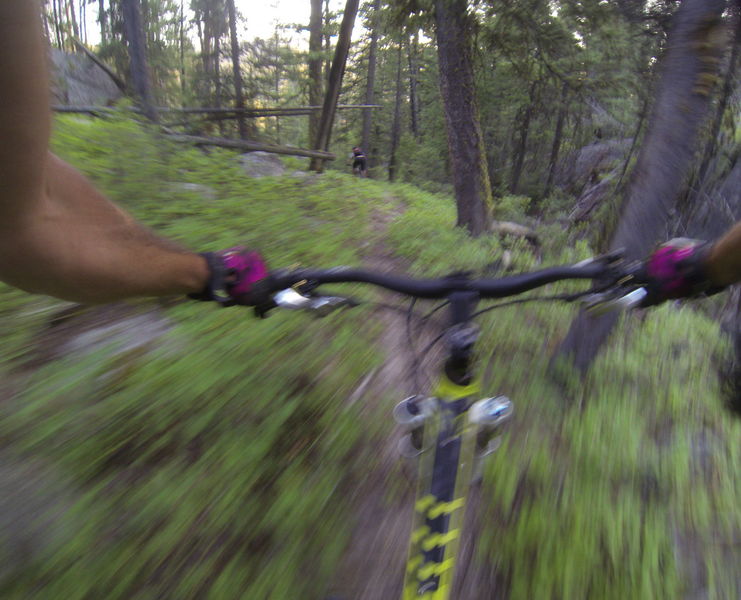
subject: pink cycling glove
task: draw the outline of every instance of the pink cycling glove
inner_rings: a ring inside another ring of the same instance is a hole
[[[255,284],[268,276],[268,271],[265,263],[260,254],[243,247],[235,247],[223,251],[201,254],[207,261],[210,273],[209,281],[203,291],[197,294],[191,294],[189,298],[205,301],[215,301],[223,306],[244,305],[252,306],[259,303],[255,291]]]
[[[705,242],[683,238],[676,238],[660,246],[646,261],[646,272],[649,282],[647,288],[649,295],[642,305],[647,306],[657,304],[669,299],[685,298],[702,294],[708,295],[721,291],[722,288],[712,286],[707,276],[705,264],[710,246]]]

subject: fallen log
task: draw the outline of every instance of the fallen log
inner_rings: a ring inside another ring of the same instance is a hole
[[[539,240],[535,231],[529,227],[512,222],[504,221],[493,221],[490,226],[490,232],[501,235],[507,235],[524,238],[534,246],[538,247],[540,244]]]
[[[222,115],[224,119],[236,118],[241,115],[252,118],[275,116],[302,116],[321,110],[322,106],[305,106],[301,107],[269,108],[211,108],[207,107],[201,108],[154,107],[154,111],[161,113]],[[109,107],[87,106],[67,106],[55,105],[51,108],[57,112],[80,113],[92,114],[110,112],[115,112],[120,109]],[[339,105],[337,110],[379,108],[380,105]],[[126,110],[140,111],[134,107]]]
[[[311,150],[288,146],[282,146],[252,141],[217,138],[176,134],[168,134],[167,138],[177,142],[189,143],[200,146],[214,146],[246,151],[261,151],[278,154],[300,156],[314,158],[320,158],[326,160],[333,160],[337,157],[332,153],[316,150]]]

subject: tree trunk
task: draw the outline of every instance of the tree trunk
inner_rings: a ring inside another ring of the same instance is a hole
[[[491,192],[487,169],[487,165],[475,96],[471,42],[471,18],[467,13],[467,0],[435,0],[435,17],[440,84],[445,116],[449,150],[458,215],[457,225],[468,229],[471,235],[477,236],[486,231],[491,201]]]
[[[627,259],[641,259],[648,255],[655,243],[670,238],[669,219],[685,186],[694,157],[699,133],[704,125],[712,100],[712,92],[717,79],[719,59],[726,47],[727,37],[723,31],[722,14],[727,2],[720,0],[683,0],[674,16],[648,130],[635,166],[619,223],[610,245],[611,249],[625,248]],[[574,321],[556,356],[570,359],[580,371],[585,372],[606,340],[618,318],[616,313],[594,318],[582,312]]]
[[[519,184],[527,148],[527,142],[529,134],[529,127],[535,103],[535,93],[538,81],[536,78],[532,83],[529,92],[529,103],[524,112],[520,126],[519,133],[519,139],[516,150],[510,185],[510,191],[514,196],[519,192]]]
[[[219,34],[216,34],[214,41],[214,58],[213,62],[214,68],[214,105],[217,109],[221,109],[222,93],[222,84],[220,76],[220,68],[221,38]],[[220,121],[218,125],[219,133],[223,138],[224,135],[224,122]]]
[[[419,36],[416,30],[411,39],[408,56],[409,70],[409,91],[410,113],[410,129],[415,139],[419,139],[419,100],[417,87],[419,71],[418,58],[419,40]]]
[[[121,0],[124,26],[130,61],[131,76],[136,94],[142,104],[142,108],[147,117],[153,121],[157,121],[157,114],[153,107],[151,87],[146,56],[146,50],[144,42],[144,34],[141,19],[140,7],[138,0]]]
[[[365,99],[365,104],[370,105],[374,104],[375,100],[375,82],[379,28],[379,13],[381,4],[380,0],[375,0],[372,7],[371,28],[371,36],[369,49]],[[363,119],[361,141],[361,146],[367,154],[370,147],[370,139],[372,124],[373,108],[368,108],[363,111]],[[367,156],[368,166],[370,166],[371,156]]]
[[[330,77],[331,63],[328,57],[330,52],[331,44],[330,25],[331,23],[329,5],[329,0],[325,0],[323,13],[324,27],[323,26],[324,32],[324,51],[325,59],[323,64],[324,76],[325,81],[328,83]]]
[[[58,0],[52,0],[52,5],[54,17],[54,25],[57,43],[57,47],[61,50],[63,47],[63,45],[60,22],[60,13],[58,10]]]
[[[49,29],[48,8],[47,9],[48,0],[43,0],[42,3],[41,10],[42,22],[44,31],[44,35],[47,43],[50,48],[53,43]]]
[[[181,103],[184,107],[186,103],[186,79],[185,56],[185,48],[184,13],[184,0],[180,0],[179,35],[180,80],[181,94]]]
[[[100,27],[100,33],[101,45],[105,44],[106,40],[107,32],[107,19],[104,0],[99,0],[98,5],[98,19]]]
[[[319,106],[322,101],[323,80],[322,71],[322,0],[311,0],[311,9],[309,27],[310,34],[308,67],[309,81],[309,106]],[[309,140],[312,145],[317,138],[321,114],[317,111],[312,111],[309,116]]]
[[[728,103],[733,91],[734,83],[736,76],[739,54],[741,47],[741,2],[735,14],[735,29],[734,42],[732,46],[732,50],[724,80],[724,84],[704,151],[702,161],[697,173],[695,180],[698,185],[702,186],[712,158],[715,154],[716,150],[716,145],[722,122]]]
[[[200,87],[201,89],[201,103],[211,102],[211,77],[212,33],[209,3],[204,3],[201,19],[197,19],[201,50],[201,56],[203,72],[203,76]]]
[[[240,50],[237,36],[236,17],[236,12],[234,0],[227,0],[227,5],[229,16],[229,23],[231,50],[232,64],[235,92],[235,107],[238,109],[244,109],[244,104],[243,87],[240,64]],[[247,130],[244,115],[240,114],[238,121],[238,129],[240,139],[247,140]]]
[[[74,4],[74,0],[69,0],[67,4],[68,10],[68,16],[70,19],[73,34],[76,39],[80,39],[78,23],[76,16]]]
[[[564,82],[562,88],[561,100],[558,113],[554,137],[549,160],[548,175],[544,193],[546,199],[550,194],[554,178],[562,140],[563,128],[567,112],[568,83]]]
[[[80,25],[82,40],[84,44],[87,44],[88,37],[87,36],[87,31],[86,8],[86,4],[84,0],[81,0],[79,5]]]
[[[339,37],[330,72],[329,80],[324,100],[317,138],[314,144],[314,149],[328,151],[333,122],[350,45],[352,31],[360,0],[347,0],[340,29]],[[323,169],[323,160],[315,157],[311,162],[310,168],[320,173]]]
[[[399,143],[401,124],[401,109],[402,87],[402,45],[399,43],[397,58],[397,64],[396,87],[394,116],[391,133],[391,141],[388,178],[391,182],[395,181],[397,172],[397,151]]]

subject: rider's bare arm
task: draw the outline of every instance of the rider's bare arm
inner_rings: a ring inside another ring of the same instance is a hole
[[[741,281],[741,222],[730,230],[713,245],[708,257],[706,264],[708,275],[710,279],[714,284],[723,286],[732,284]]]
[[[203,258],[153,234],[108,200],[81,174],[48,151],[50,120],[46,51],[39,20],[40,8],[36,0],[3,0],[0,4],[0,92],[3,108],[0,115],[0,279],[25,290],[83,302],[104,302],[135,296],[153,296],[197,292],[203,289],[209,277],[208,266]]]

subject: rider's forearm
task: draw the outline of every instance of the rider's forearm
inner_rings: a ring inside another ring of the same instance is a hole
[[[741,223],[739,223],[713,244],[707,259],[706,266],[708,275],[712,283],[721,286],[729,285],[741,281]]]
[[[203,258],[153,234],[118,207],[108,201],[81,174],[59,159],[49,154],[46,163],[46,189],[40,200],[17,218],[6,215],[0,222],[0,280],[29,291],[87,303],[105,302],[136,296],[155,296],[200,292],[208,281],[208,268]]]

